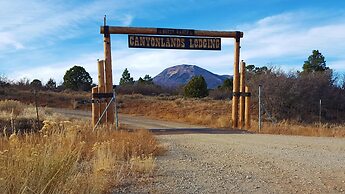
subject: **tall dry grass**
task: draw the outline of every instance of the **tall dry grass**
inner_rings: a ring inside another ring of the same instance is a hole
[[[147,130],[139,130],[134,132],[118,131],[111,130],[107,128],[103,128],[96,132],[91,132],[91,126],[81,123],[61,122],[59,123],[46,121],[42,130],[38,133],[26,134],[22,135],[12,134],[8,137],[4,136],[0,140],[0,193],[101,193],[111,191],[112,188],[120,186],[139,173],[151,173],[154,166],[154,157],[162,151],[154,137]]]
[[[24,133],[20,134],[13,132],[12,134],[4,133],[0,136],[0,193],[98,193],[111,192],[113,188],[120,187],[125,184],[134,184],[137,177],[151,174],[154,168],[154,160],[155,156],[163,151],[154,136],[146,130],[137,130],[130,132],[124,130],[116,131],[104,126],[93,132],[91,126],[87,123],[80,121],[63,121],[45,120],[43,128],[36,133]]]
[[[21,103],[21,102],[13,100],[2,100],[4,101],[0,101],[0,115],[6,117],[4,118],[8,118],[12,117],[15,118],[22,114],[25,108],[24,104]]]

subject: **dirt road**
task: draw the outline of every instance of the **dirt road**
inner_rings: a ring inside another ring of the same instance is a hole
[[[248,134],[185,134],[183,135],[165,135],[159,136],[160,141],[168,147],[169,152],[157,160],[157,176],[150,184],[146,183],[138,188],[131,188],[125,191],[135,192],[140,191],[147,192],[170,193],[281,193],[331,193],[344,192],[345,186],[345,139],[304,137]]]
[[[156,136],[168,149],[166,155],[159,157],[156,162],[157,170],[154,178],[149,180],[145,179],[141,185],[131,186],[121,189],[116,192],[147,193],[252,193],[333,193],[344,192],[345,188],[345,138],[339,138],[302,137],[277,135],[245,134],[241,131],[230,131],[206,129],[198,126],[187,125],[170,122],[163,122],[139,117],[123,116],[123,123],[127,118],[128,123],[138,125],[142,121],[145,128],[154,128],[156,132],[168,132],[172,130],[172,134]],[[174,134],[180,131],[185,134]]]
[[[206,128],[202,126],[192,125],[191,125],[183,123],[172,122],[162,121],[151,119],[139,116],[135,116],[122,114],[119,114],[119,121],[121,124],[130,125],[131,127],[138,128],[143,128],[155,130],[157,132],[161,131],[163,132],[167,129],[171,129],[171,131],[174,131],[174,129],[201,129]],[[91,117],[91,112],[80,110],[74,110],[58,108],[47,108],[47,110],[53,112],[64,115],[64,116],[81,119],[90,119]]]

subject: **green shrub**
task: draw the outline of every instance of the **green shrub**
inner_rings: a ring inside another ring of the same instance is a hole
[[[184,95],[185,97],[189,97],[200,98],[208,96],[207,84],[205,80],[202,76],[194,76],[187,84],[184,88]]]

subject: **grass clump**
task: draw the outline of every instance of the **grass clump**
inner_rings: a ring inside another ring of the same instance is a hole
[[[148,173],[152,172],[154,165],[154,157],[162,151],[153,135],[146,130],[136,130],[132,132],[124,131],[116,131],[106,127],[101,128],[97,131],[93,132],[91,126],[82,122],[60,121],[62,122],[45,121],[42,129],[37,133],[11,134],[10,136],[4,135],[0,138],[0,193],[100,193],[111,192],[112,188],[120,187],[124,184],[130,184],[135,183],[135,177],[143,173]]]
[[[148,173],[152,172],[154,164],[154,156],[160,153],[162,149],[158,145],[156,140],[147,130],[137,130],[133,132],[121,131],[116,131],[105,128],[96,132],[91,132],[91,127],[87,124],[67,122],[45,122],[42,130],[38,133],[25,134],[19,135],[15,133],[8,137],[4,136],[0,138],[0,193],[99,193],[110,192],[112,188],[119,187],[125,182],[134,177],[139,173]]]
[[[12,100],[3,100],[1,101],[0,102],[0,110],[1,114],[10,115],[11,113],[11,116],[16,118],[18,116],[23,112],[24,108],[25,105],[22,103],[18,101]]]

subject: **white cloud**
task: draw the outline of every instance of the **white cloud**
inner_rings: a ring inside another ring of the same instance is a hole
[[[23,45],[14,38],[14,36],[6,32],[0,32],[0,50],[7,48],[23,49],[24,47],[24,45]]]
[[[330,20],[326,16],[317,23],[309,21],[320,19],[320,15],[318,15],[313,18],[313,13],[306,13],[292,12],[264,18],[250,25],[243,26],[245,34],[242,43],[242,54],[243,58],[252,62],[253,63],[263,63],[276,62],[281,64],[286,62],[290,58],[293,64],[297,58],[299,61],[299,66],[310,55],[312,50],[317,49],[326,57],[333,58],[342,57],[345,61],[345,56],[342,56],[345,51],[345,47],[343,43],[345,42],[345,18],[337,19],[339,21],[333,22],[332,20],[325,22],[321,22],[324,20]],[[329,66],[337,70],[339,66],[333,66],[332,61],[328,61]],[[283,69],[290,69],[289,66],[283,66]]]
[[[7,75],[10,80],[17,80],[24,77],[30,79],[30,80],[37,79],[41,80],[43,84],[49,80],[49,78],[53,78],[58,83],[63,81],[63,77],[67,70],[74,66],[74,65],[78,65],[84,67],[87,72],[89,72],[94,82],[97,82],[97,59],[103,54],[100,52],[98,53],[90,53],[85,55],[81,55],[69,60],[62,61],[58,63],[52,64],[48,64],[37,67],[26,67],[13,72]]]
[[[336,60],[332,61],[332,68],[333,68],[340,71],[345,72],[345,59],[341,60]]]
[[[312,49],[319,49],[326,58],[328,66],[337,71],[345,71],[345,45],[345,18],[338,18],[334,21],[326,16],[314,16],[313,13],[290,12],[263,18],[255,22],[235,27],[245,32],[241,44],[241,58],[250,64],[259,65],[265,65],[271,62],[285,70],[300,68],[302,63],[311,53]],[[112,37],[113,43],[113,62],[114,83],[118,83],[124,68],[128,68],[132,76],[136,79],[147,74],[154,76],[164,69],[173,65],[184,64],[194,64],[219,74],[231,74],[233,63],[233,39],[223,39],[223,48],[222,52],[173,50],[157,50],[129,49],[122,47],[118,47],[114,45],[127,45],[126,40],[118,39]],[[99,14],[94,10],[102,10],[103,6],[97,8],[98,4],[87,4],[86,6],[60,13],[56,12],[45,19],[34,22],[30,25],[22,25],[28,21],[33,22],[47,11],[55,10],[50,4],[43,12],[23,14],[29,18],[18,16],[16,25],[21,26],[16,30],[9,32],[3,30],[14,24],[6,22],[0,30],[6,39],[0,37],[0,50],[8,47],[19,49],[26,48],[25,42],[40,38],[45,33],[56,38],[63,38],[69,34],[77,33],[82,22]],[[21,69],[16,73],[12,73],[7,76],[13,79],[25,77],[32,79],[38,78],[46,81],[51,77],[61,82],[64,72],[75,64],[81,64],[86,69],[97,83],[97,66],[96,59],[103,57],[102,50],[80,55],[72,59],[63,59],[58,63],[42,65],[36,68]],[[124,25],[128,25],[132,23],[134,16],[126,13],[121,13],[118,18],[113,18]],[[33,1],[37,4],[31,6],[43,7],[47,5]],[[0,22],[7,14],[2,14],[0,9]],[[309,22],[316,19],[323,22]],[[16,35],[25,32],[23,37]],[[109,6],[109,2],[104,5]]]
[[[122,2],[102,1],[93,1],[88,3],[73,5],[73,2],[40,1],[40,0],[23,1],[19,0],[13,0],[11,1],[0,1],[0,21],[1,25],[0,30],[0,34],[11,34],[11,37],[7,36],[0,36],[0,51],[5,50],[11,47],[18,49],[24,48],[25,44],[32,45],[38,45],[40,47],[48,42],[52,42],[73,37],[80,35],[84,31],[85,23],[91,24],[97,20],[101,24],[101,18],[106,11],[106,8],[113,7],[112,12],[118,12],[115,18],[110,18],[122,25],[130,25],[135,17],[129,14],[121,14],[119,10],[126,3]],[[21,14],[15,14],[19,12]],[[36,46],[30,46],[31,48]]]
[[[129,14],[126,14],[122,16],[123,17],[118,18],[122,23],[123,26],[128,26],[133,22],[134,16]]]

